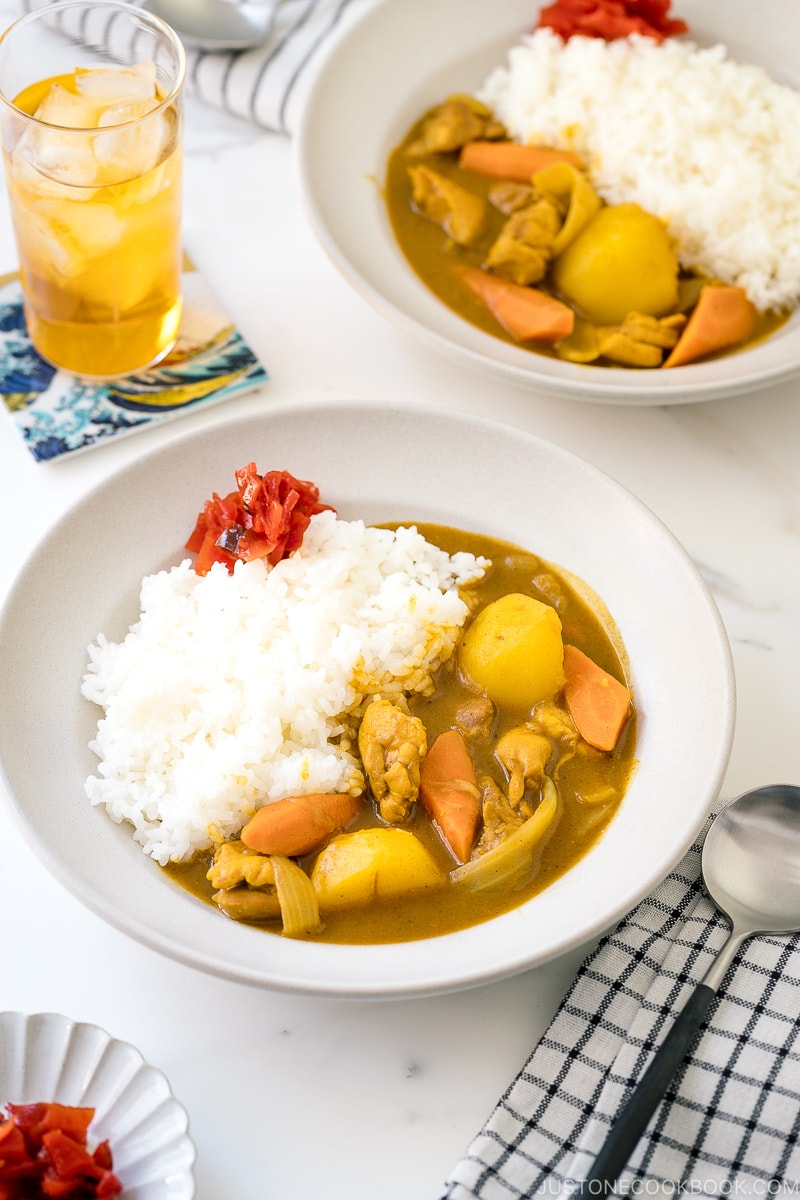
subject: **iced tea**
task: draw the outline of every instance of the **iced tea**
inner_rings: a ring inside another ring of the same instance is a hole
[[[15,98],[16,107],[35,116],[39,124],[26,128],[12,149],[5,152],[12,215],[19,252],[29,332],[38,350],[51,362],[85,375],[103,377],[127,373],[159,360],[175,342],[181,312],[180,285],[181,140],[178,115],[173,107],[161,110],[153,64],[140,64],[133,68],[88,70],[44,81]]]
[[[134,5],[113,0],[62,0],[56,5],[47,4],[14,22],[0,37],[0,113],[4,159],[19,257],[27,324],[34,346],[52,363],[83,376],[103,379],[133,373],[159,361],[175,343],[181,314],[181,235],[182,92],[186,58],[178,36],[164,22]]]

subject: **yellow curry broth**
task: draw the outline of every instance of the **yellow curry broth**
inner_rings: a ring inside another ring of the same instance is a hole
[[[413,145],[418,147],[422,130],[431,110],[415,123],[387,160],[384,199],[394,236],[407,261],[424,284],[447,306],[470,323],[493,336],[534,353],[559,359],[557,349],[545,342],[521,342],[512,337],[494,318],[484,303],[465,286],[456,269],[460,264],[482,269],[489,251],[507,220],[507,215],[489,201],[489,191],[499,180],[458,166],[458,153],[408,153]],[[410,164],[426,166],[459,184],[486,201],[487,211],[486,226],[478,239],[469,246],[456,245],[438,224],[418,212],[414,206],[408,168]],[[708,356],[708,360],[741,350],[766,339],[788,320],[789,313],[758,313],[751,336],[731,350]],[[546,278],[535,287],[566,302]],[[683,274],[684,294],[695,291],[696,276]],[[620,368],[620,363],[597,359],[590,365]],[[576,329],[584,322],[581,314],[576,312]]]
[[[617,746],[611,755],[587,748],[558,767],[558,787],[562,803],[557,828],[541,848],[530,877],[519,889],[504,893],[471,892],[446,880],[455,863],[419,803],[406,827],[417,835],[442,869],[444,885],[436,890],[395,900],[376,902],[365,908],[323,913],[324,928],[312,940],[332,943],[363,944],[403,942],[447,933],[483,922],[511,910],[553,882],[587,853],[613,818],[634,766],[635,742],[635,715],[633,709]],[[594,608],[565,574],[533,555],[493,538],[434,525],[418,524],[421,534],[448,552],[467,551],[490,558],[493,564],[485,579],[470,588],[466,594],[474,611],[509,592],[524,592],[556,607],[562,623],[564,640],[578,646],[596,662],[622,680],[628,677],[622,649],[608,625],[608,615],[601,603]],[[477,695],[459,676],[456,656],[438,671],[434,696],[412,698],[409,708],[425,723],[429,746],[437,735],[452,726],[457,707]],[[522,721],[520,714],[497,711],[489,736],[469,740],[477,776],[491,775],[504,790],[506,779],[493,754],[496,739]],[[210,903],[214,889],[205,877],[211,857],[207,852],[188,864],[172,864],[164,869],[173,881]],[[596,791],[606,783],[619,798],[606,804],[584,803],[579,795]],[[350,829],[381,826],[370,801]],[[315,855],[299,860],[304,868],[311,869]],[[263,924],[263,929],[279,933],[279,925]]]
[[[503,213],[488,202],[489,189],[496,180],[459,167],[456,156],[441,154],[414,155],[413,162],[423,164],[464,185],[487,201],[487,224],[480,238],[472,246],[459,246],[452,242],[441,227],[418,213],[412,204],[412,187],[408,172],[408,149],[417,139],[424,120],[414,125],[402,143],[393,151],[388,160],[384,190],[388,213],[395,238],[409,263],[425,285],[449,307],[472,324],[495,336],[517,344],[495,320],[481,301],[465,287],[454,268],[463,263],[480,268],[507,218]]]

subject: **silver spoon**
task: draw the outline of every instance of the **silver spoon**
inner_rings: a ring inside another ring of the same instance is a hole
[[[145,7],[171,24],[187,44],[211,50],[247,49],[264,41],[270,32],[279,0],[145,0]]]
[[[800,932],[800,786],[776,785],[757,788],[736,798],[715,818],[705,838],[702,855],[702,875],[708,893],[731,924],[731,932],[711,968],[697,986],[617,1118],[585,1181],[615,1185],[673,1076],[688,1051],[732,961],[744,941],[754,935]]]

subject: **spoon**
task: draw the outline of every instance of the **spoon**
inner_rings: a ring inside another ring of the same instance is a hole
[[[702,852],[702,875],[707,892],[732,925],[729,936],[712,965],[687,1002],[615,1122],[585,1181],[615,1185],[675,1072],[683,1060],[742,942],[755,935],[800,932],[800,787],[774,784],[743,793],[722,810],[708,829]]]
[[[210,50],[246,49],[263,42],[268,36],[279,0],[145,0],[145,7],[171,24],[187,44]]]

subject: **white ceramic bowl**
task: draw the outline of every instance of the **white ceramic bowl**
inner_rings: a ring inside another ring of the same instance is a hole
[[[539,5],[531,0],[503,0],[502,5],[475,0],[385,0],[344,33],[317,72],[301,116],[296,143],[298,165],[308,216],[324,248],[348,281],[377,310],[434,349],[468,367],[527,389],[581,401],[625,405],[664,405],[712,400],[777,383],[800,373],[800,311],[763,344],[707,362],[664,371],[581,366],[529,352],[476,329],[444,305],[415,275],[395,241],[380,190],[388,155],[424,111],[452,92],[475,90],[493,67],[505,62],[507,49],[535,25]],[[765,0],[756,13],[748,0],[676,0],[672,12],[688,21],[691,38],[703,46],[724,42],[736,60],[764,66],[777,81],[800,87],[800,28],[794,0]]]
[[[680,859],[716,798],[728,759],[734,717],[734,689],[729,647],[716,607],[692,562],[659,520],[621,486],[567,451],[510,427],[424,409],[332,404],[292,405],[180,437],[123,470],[74,507],[34,551],[0,615],[0,757],[14,813],[43,862],[73,893],[108,921],[157,950],[212,973],[276,988],[346,996],[398,996],[456,989],[508,975],[556,956],[607,928],[648,893]],[[602,840],[573,870],[529,902],[492,922],[444,937],[388,946],[335,946],[285,939],[229,920],[170,881],[136,845],[128,830],[88,804],[83,783],[97,763],[88,748],[100,711],[79,695],[88,644],[100,631],[117,640],[137,617],[140,577],[178,561],[204,499],[231,489],[234,470],[253,459],[261,471],[280,467],[319,484],[323,498],[347,518],[374,522],[427,520],[495,535],[525,547],[581,577],[606,602],[628,650],[638,714],[638,767],[620,810]]]
[[[0,1014],[0,1104],[50,1102],[94,1108],[96,1112],[88,1133],[90,1150],[101,1141],[108,1139],[115,1173],[124,1187],[119,1200],[190,1200],[195,1194],[194,1174],[195,1148],[188,1134],[188,1117],[182,1105],[176,1100],[163,1073],[145,1062],[138,1050],[96,1026],[51,1013],[30,1014],[4,1012]]]

